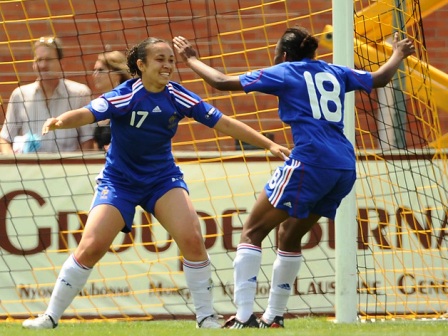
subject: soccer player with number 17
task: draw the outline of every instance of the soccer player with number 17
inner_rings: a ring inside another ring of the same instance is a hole
[[[78,246],[63,264],[46,311],[35,319],[29,319],[23,322],[23,327],[31,329],[50,329],[56,327],[63,313],[82,289],[96,264],[106,253],[120,231],[127,233],[131,232],[136,205],[140,206],[154,216],[175,241],[182,254],[185,278],[193,300],[198,328],[215,329],[222,327],[213,309],[211,273],[211,262],[205,247],[198,216],[188,195],[188,188],[180,168],[176,165],[172,152],[171,140],[176,133],[180,121],[187,117],[229,136],[268,150],[274,155],[282,159],[289,156],[290,152],[288,148],[280,146],[242,122],[227,116],[178,83],[171,81],[175,61],[173,49],[166,41],[150,36],[132,48],[128,53],[127,62],[130,73],[137,77],[128,80],[79,109],[68,111],[57,117],[47,119],[42,130],[43,135],[58,129],[73,128],[110,118],[111,144],[107,152],[105,167],[97,178],[98,184],[81,240]]]
[[[321,217],[333,218],[342,199],[351,191],[356,178],[355,155],[353,146],[343,133],[344,107],[344,97],[347,92],[358,90],[369,92],[374,88],[386,86],[397,71],[402,60],[414,53],[413,43],[408,39],[398,40],[398,34],[394,36],[393,53],[389,60],[376,71],[371,73],[315,60],[318,40],[301,27],[286,29],[275,48],[274,66],[236,76],[229,76],[202,63],[196,56],[196,52],[185,38],[180,36],[173,39],[174,47],[188,66],[214,88],[225,91],[260,92],[277,96],[279,101],[279,118],[291,127],[294,144],[289,160],[276,170],[260,195],[244,224],[234,263],[234,301],[237,307],[236,315],[227,321],[226,326],[230,328],[284,328],[283,317],[291,290],[302,262],[301,239]],[[279,225],[277,258],[274,263],[267,309],[259,320],[253,313],[257,277],[261,264],[262,240]]]

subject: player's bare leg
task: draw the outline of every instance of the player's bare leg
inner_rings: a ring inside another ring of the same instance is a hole
[[[156,217],[163,227],[168,231],[175,241],[181,252],[184,258],[183,264],[187,285],[190,291],[194,303],[198,328],[213,329],[221,328],[221,324],[213,309],[213,301],[212,290],[213,286],[211,278],[212,273],[210,261],[204,243],[197,214],[187,193],[183,188],[174,188],[169,191],[159,199],[156,203],[154,212]]]
[[[87,281],[92,271],[93,266],[102,258],[109,248],[116,236],[124,228],[124,221],[119,211],[114,206],[102,204],[95,207],[90,211],[84,231],[80,242],[74,253],[66,260],[61,269],[50,299],[49,305],[44,314],[39,315],[36,319],[29,319],[23,322],[23,327],[30,329],[47,329],[56,328],[63,313],[82,289]]]

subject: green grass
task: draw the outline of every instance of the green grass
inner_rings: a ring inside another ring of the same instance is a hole
[[[104,336],[108,335],[119,336],[160,336],[221,335],[237,334],[247,336],[261,336],[265,335],[288,336],[374,336],[419,336],[423,335],[434,336],[448,336],[448,320],[430,321],[393,321],[369,323],[337,324],[322,318],[299,318],[285,320],[286,329],[256,329],[234,330],[223,329],[219,330],[204,330],[196,329],[194,321],[165,321],[133,322],[88,322],[78,323],[62,322],[57,329],[49,330],[24,330],[19,322],[0,322],[0,336],[10,336],[37,335],[41,336],[50,335],[55,336],[59,335],[68,336]]]

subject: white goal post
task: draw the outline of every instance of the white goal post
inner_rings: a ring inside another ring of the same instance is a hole
[[[336,322],[344,323],[356,321],[357,315],[357,285],[358,279],[356,269],[356,241],[357,233],[356,210],[355,186],[350,194],[343,200],[337,212],[335,220],[335,280],[336,284],[335,299],[335,312]],[[354,10],[353,1],[349,0],[333,0],[333,63],[343,65],[354,68],[354,27],[353,14]],[[354,145],[355,141],[355,97],[353,92],[346,94],[345,101],[344,130],[347,137]]]

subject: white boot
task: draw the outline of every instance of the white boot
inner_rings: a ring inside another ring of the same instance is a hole
[[[51,316],[44,314],[39,314],[37,318],[33,319],[29,319],[25,320],[22,324],[23,327],[29,329],[51,329],[55,328],[59,325],[58,324],[54,322],[53,318]]]

